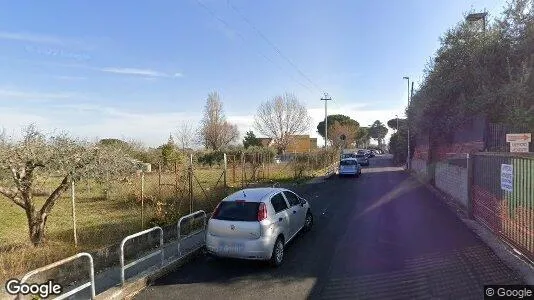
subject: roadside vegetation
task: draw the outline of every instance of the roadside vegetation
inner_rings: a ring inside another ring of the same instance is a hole
[[[428,134],[432,140],[446,141],[451,139],[452,133],[476,115],[485,115],[491,123],[506,123],[517,129],[534,131],[534,0],[512,0],[507,5],[505,10],[501,16],[496,16],[493,21],[489,18],[485,29],[482,20],[475,22],[463,21],[446,32],[441,39],[441,46],[437,51],[435,57],[429,61],[425,71],[425,78],[414,95],[407,111],[412,132],[419,134]]]

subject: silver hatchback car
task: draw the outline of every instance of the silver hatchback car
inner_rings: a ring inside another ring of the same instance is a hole
[[[283,263],[285,245],[301,231],[309,231],[313,223],[313,218],[308,201],[289,190],[281,188],[251,188],[236,192],[228,196],[219,203],[208,223],[206,235],[206,250],[213,256],[255,260],[268,260],[274,266],[279,266]]]

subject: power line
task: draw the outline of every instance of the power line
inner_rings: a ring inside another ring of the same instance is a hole
[[[196,0],[197,3],[203,8],[214,18],[236,34],[246,45],[246,40],[243,35],[242,35],[236,30],[232,29],[232,27],[225,20],[220,17],[211,9],[207,6],[201,1],[200,0]],[[277,67],[282,71],[291,79],[306,89],[310,92],[313,92],[310,87],[302,83],[296,79],[290,74],[285,71],[287,70],[285,70],[277,64],[270,58],[258,50],[256,50],[258,54],[271,63]]]
[[[313,81],[302,71],[296,65],[293,61],[283,54],[281,50],[262,33],[252,22],[239,11],[236,7],[231,4],[230,0],[227,0],[228,6],[238,14],[248,25],[252,27],[254,31],[272,47],[278,54],[280,56],[288,62],[298,73],[316,88],[319,92],[323,93],[324,91]]]

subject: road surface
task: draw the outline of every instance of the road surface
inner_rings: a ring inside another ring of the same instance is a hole
[[[205,257],[201,257],[163,278],[137,295],[136,299],[364,299],[483,299],[483,284],[521,284],[519,277],[502,263],[438,198],[399,168],[392,167],[388,157],[376,157],[371,160],[371,165],[365,168],[361,178],[333,178],[320,183],[305,186],[296,190],[311,202],[316,221],[312,231],[296,238],[287,249],[284,265],[277,269],[271,268],[262,263],[230,260],[220,261]]]

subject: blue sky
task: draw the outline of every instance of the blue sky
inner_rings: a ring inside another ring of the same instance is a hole
[[[334,98],[329,104],[329,113],[345,113],[366,126],[378,119],[385,122],[397,114],[403,115],[406,104],[406,82],[401,78],[408,75],[417,82],[421,80],[423,68],[439,46],[439,37],[463,18],[463,13],[471,9],[488,10],[493,17],[502,10],[503,2],[494,0],[406,1],[327,1],[309,0],[287,1],[204,0],[152,1],[2,1],[0,7],[0,126],[15,134],[25,125],[34,123],[44,130],[65,130],[76,136],[92,138],[114,137],[140,140],[151,146],[162,144],[182,121],[198,122],[208,92],[217,91],[221,94],[228,119],[238,124],[242,132],[251,129],[254,113],[260,103],[285,92],[292,92],[308,107],[313,123],[309,133],[316,137],[315,126],[324,116],[323,102],[319,100],[323,89]],[[258,29],[272,44],[268,43],[254,28]]]

